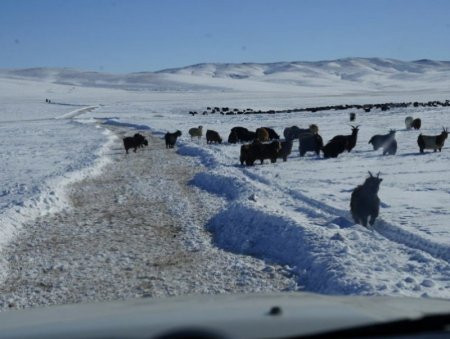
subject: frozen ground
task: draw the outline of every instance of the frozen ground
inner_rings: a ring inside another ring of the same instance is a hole
[[[325,64],[315,79],[323,84],[307,88],[308,82],[299,84],[297,74],[284,65],[283,72],[275,72],[275,65],[261,74],[255,65],[241,66],[239,74],[251,74],[248,78],[218,71],[210,65],[198,65],[196,73],[185,69],[162,72],[179,86],[168,90],[168,84],[157,78],[146,89],[144,81],[129,89],[125,79],[122,86],[98,82],[83,83],[80,76],[55,80],[55,71],[4,73],[0,79],[2,144],[11,145],[2,149],[0,212],[4,305],[29,306],[40,304],[134,296],[286,289],[341,294],[450,297],[450,242],[448,222],[450,199],[449,151],[447,146],[439,153],[419,153],[416,141],[419,133],[438,134],[443,126],[450,126],[448,107],[400,108],[384,112],[375,109],[369,113],[358,111],[355,123],[361,126],[356,149],[335,159],[323,159],[312,154],[299,158],[297,143],[287,162],[267,163],[249,168],[238,165],[239,145],[207,145],[205,140],[190,140],[187,129],[198,125],[217,130],[226,141],[232,126],[243,126],[253,130],[262,126],[273,127],[280,135],[285,127],[295,125],[303,127],[316,123],[325,142],[335,135],[350,133],[347,111],[330,111],[268,115],[223,116],[218,114],[190,116],[187,111],[203,111],[209,106],[263,109],[283,109],[330,105],[439,100],[447,100],[442,83],[448,82],[447,63],[422,62],[425,66],[406,64],[385,65],[378,59],[369,64],[358,59],[350,63]],[[178,281],[190,280],[178,269],[151,272],[166,281],[143,289],[133,278],[145,271],[145,251],[133,251],[126,241],[115,252],[102,245],[84,258],[77,256],[77,241],[113,229],[124,230],[145,222],[145,226],[127,239],[133,243],[134,236],[151,237],[161,231],[153,227],[158,215],[150,206],[158,201],[162,214],[172,199],[179,201],[175,212],[169,213],[181,228],[174,231],[195,242],[172,240],[200,266],[205,277],[211,274],[206,258],[209,250],[218,252],[225,268],[227,262],[238,263],[229,274],[218,268],[220,280],[233,282],[228,289],[216,282],[205,285],[169,283],[171,274]],[[368,170],[380,173],[383,180],[379,194],[382,202],[380,216],[372,230],[354,224],[348,213],[351,190],[365,180]],[[129,136],[138,131],[154,138],[150,146],[136,154],[125,155],[110,129]],[[387,133],[392,127],[397,129],[398,155],[384,157],[367,143],[372,135]],[[164,132],[183,131],[175,152],[165,150],[160,139]],[[176,185],[163,169],[169,160],[188,168]],[[403,120],[408,114],[423,120],[421,131],[405,131]],[[94,281],[109,281],[105,292],[87,294],[87,276]],[[92,185],[103,178],[117,190],[108,200],[99,199],[103,185]],[[148,208],[139,204],[125,214],[122,204],[130,199],[149,201]],[[80,193],[108,207],[109,218],[92,203],[83,205]],[[145,171],[145,159],[151,159],[151,168],[161,169],[156,177]],[[133,273],[119,277],[117,285],[108,278],[128,269]],[[75,252],[58,250],[63,241],[72,243]],[[127,177],[130,163],[140,163],[139,171]],[[59,288],[69,282],[75,287],[68,293]],[[155,192],[164,192],[162,202],[156,198]],[[337,73],[346,75],[338,82],[333,75]],[[149,217],[148,223],[141,218],[142,213]],[[306,65],[293,65],[304,70]],[[239,266],[244,273],[239,279]],[[53,104],[44,103],[49,97]]]

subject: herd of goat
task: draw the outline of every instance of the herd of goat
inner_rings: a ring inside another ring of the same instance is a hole
[[[257,159],[262,164],[266,158],[275,163],[279,157],[286,161],[291,152],[295,140],[299,141],[299,151],[301,158],[308,152],[315,152],[318,156],[322,151],[325,158],[335,158],[345,151],[350,152],[356,145],[358,136],[359,126],[351,125],[351,135],[335,135],[325,146],[319,132],[318,125],[312,124],[306,130],[295,126],[285,128],[283,132],[284,140],[280,140],[280,136],[270,127],[262,127],[253,132],[243,127],[232,127],[227,142],[231,144],[242,143],[240,150],[240,165],[252,166]],[[379,213],[380,200],[377,196],[380,184],[383,179],[379,178],[379,173],[375,176],[369,171],[369,176],[362,185],[357,186],[351,193],[350,211],[355,222],[364,226],[373,225]],[[372,136],[368,143],[372,145],[374,150],[383,149],[383,155],[395,155],[397,151],[397,143],[395,139],[396,130],[392,129],[386,134]],[[421,154],[427,149],[436,151],[441,150],[448,135],[448,129],[444,127],[440,135],[419,135],[417,141]],[[132,137],[127,137],[122,140],[127,154],[129,149],[133,148],[135,153],[138,148],[149,144],[142,134],[137,133]],[[174,148],[178,137],[183,133],[178,130],[173,133],[167,132],[164,137],[166,148]],[[205,135],[207,143],[222,143],[222,139],[217,131],[207,130]],[[407,130],[421,128],[421,120],[408,116],[405,120],[405,126]],[[190,128],[188,132],[191,138],[201,139],[203,135],[203,126]],[[354,121],[354,115],[350,114],[350,121]]]
[[[345,151],[350,152],[356,145],[358,136],[359,126],[351,125],[351,135],[335,135],[325,146],[317,125],[311,124],[308,128],[304,129],[294,126],[285,128],[283,132],[284,140],[280,140],[280,136],[270,127],[262,127],[253,132],[244,127],[237,126],[231,129],[228,139],[229,144],[243,143],[240,149],[240,162],[249,166],[253,165],[255,161],[259,160],[261,164],[267,159],[274,163],[279,157],[286,161],[292,150],[294,139],[299,141],[299,153],[302,158],[308,152],[315,152],[318,156],[322,151],[324,158],[335,158]],[[395,138],[396,130],[391,129],[388,134],[373,135],[368,143],[372,145],[374,150],[383,149],[383,155],[395,155],[397,151],[397,142]],[[428,149],[440,152],[448,135],[448,130],[444,127],[441,134],[432,136],[420,134],[417,141],[421,153]],[[178,130],[174,133],[167,132],[165,136],[166,148],[173,148],[182,132]],[[405,120],[406,130],[421,128],[421,119],[408,116]],[[217,131],[207,129],[206,138],[207,143],[222,143],[222,139]],[[203,135],[203,126],[193,127],[188,131],[191,138],[200,139]]]

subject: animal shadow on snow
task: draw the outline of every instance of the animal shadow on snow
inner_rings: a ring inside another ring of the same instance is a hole
[[[412,153],[408,153],[398,154],[398,156],[406,157],[409,156],[423,156],[429,153],[435,153],[433,152],[426,152],[422,153],[418,152],[410,152]]]

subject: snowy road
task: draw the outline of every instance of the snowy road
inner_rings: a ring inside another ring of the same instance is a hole
[[[156,297],[202,293],[296,290],[296,282],[284,269],[247,256],[235,255],[213,247],[208,233],[202,227],[223,205],[222,199],[205,193],[199,194],[199,190],[187,182],[202,169],[195,160],[177,155],[173,150],[166,150],[161,139],[148,135],[149,147],[126,156],[121,143],[121,138],[117,138],[109,154],[112,160],[100,176],[89,178],[69,186],[70,209],[56,214],[39,218],[34,222],[24,226],[22,232],[3,255],[9,262],[8,277],[0,289],[0,308],[19,308],[66,303],[111,300],[148,296]],[[126,132],[116,127],[109,127],[121,136]]]

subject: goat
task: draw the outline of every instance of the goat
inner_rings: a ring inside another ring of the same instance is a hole
[[[409,116],[408,115],[405,119],[405,126],[407,130],[410,130],[412,127],[413,119],[414,121],[413,117]]]
[[[395,137],[396,130],[395,129],[391,129],[389,133],[385,135],[376,135],[372,136],[368,143],[373,145],[373,150],[377,150],[381,147],[385,148],[384,144],[385,145],[388,146]]]
[[[256,138],[256,133],[248,130],[247,128],[237,126],[232,128],[229,136],[228,141],[229,143],[246,142],[251,142],[255,140]]]
[[[207,130],[206,135],[207,144],[208,143],[217,143],[221,144],[222,142],[222,140],[218,132],[213,130]]]
[[[350,113],[349,114],[349,118],[351,122],[354,121],[356,117],[356,113],[352,112]]]
[[[322,137],[318,134],[314,134],[308,133],[310,134],[305,134],[300,137],[299,140],[299,148],[300,156],[303,157],[308,151],[315,152],[318,156],[323,147],[323,141]]]
[[[252,142],[257,138],[256,133],[257,132],[250,131],[246,130],[248,131],[242,131],[238,137],[241,142]]]
[[[441,150],[444,145],[444,143],[448,136],[448,128],[443,128],[443,130],[440,135],[430,136],[428,136],[420,134],[418,137],[417,142],[420,149],[420,152],[423,153],[425,149],[433,149],[435,153],[438,149],[440,153],[442,151]]]
[[[350,210],[355,223],[361,224],[362,226],[367,227],[367,222],[370,215],[369,224],[372,226],[379,214],[380,199],[377,194],[378,193],[380,184],[383,179],[379,178],[379,172],[375,178],[369,170],[369,176],[362,185],[357,186],[353,191],[351,195]]]
[[[148,142],[145,137],[144,137],[138,133],[137,133],[132,137],[127,137],[123,138],[123,142],[125,150],[127,155],[130,148],[134,148],[134,152],[136,152],[138,147],[143,147],[143,145],[148,145]]]
[[[413,120],[411,126],[415,129],[417,130],[421,128],[421,119],[419,118],[417,118]]]
[[[134,138],[137,144],[138,144],[138,148],[143,148],[144,146],[148,146],[148,142],[146,138],[142,135],[138,133],[137,132],[134,136]]]
[[[247,166],[252,165],[256,159],[254,154],[250,152],[250,148],[252,144],[243,144],[240,149],[240,162],[242,166],[244,163],[245,162]]]
[[[203,135],[202,130],[203,126],[198,126],[198,128],[190,128],[189,131],[188,131],[191,137],[191,140],[194,137],[198,137],[199,140],[202,136]]]
[[[383,144],[383,155],[387,155],[385,154],[391,155],[395,155],[397,150],[397,140],[396,142],[395,138],[392,138],[390,142]]]
[[[174,148],[174,146],[178,137],[182,135],[182,132],[178,130],[174,133],[169,133],[168,131],[165,135],[165,140],[166,148]]]
[[[231,131],[228,138],[228,143],[232,143],[233,144],[237,143],[239,141],[237,132],[235,131]]]
[[[259,159],[262,165],[265,159],[270,159],[272,163],[276,162],[279,152],[281,149],[281,145],[280,141],[276,140],[268,144],[260,143],[262,142],[257,141],[251,144],[246,144],[241,146],[241,150],[240,159],[241,164],[245,163],[249,166],[253,165],[255,160]]]
[[[339,138],[334,140],[330,140],[322,149],[325,158],[334,158],[338,157],[338,155],[344,152],[347,148],[347,139]]]
[[[352,134],[350,135],[340,135],[334,136],[331,140],[331,141],[339,139],[342,139],[346,144],[346,149],[349,153],[355,146],[357,141],[357,137],[359,129],[359,125],[357,126],[350,125],[352,128]]]

